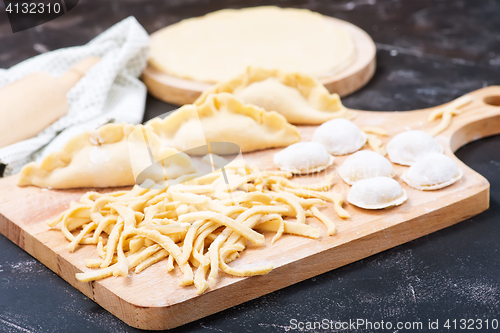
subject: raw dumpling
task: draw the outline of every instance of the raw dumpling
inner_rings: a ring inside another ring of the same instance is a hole
[[[209,95],[202,105],[185,105],[164,119],[155,118],[148,122],[165,146],[174,147],[182,151],[190,150],[189,154],[196,155],[206,155],[206,149],[197,151],[196,147],[206,146],[209,142],[229,142],[238,145],[242,152],[249,152],[264,149],[286,146],[300,141],[300,136],[295,126],[289,124],[283,116],[275,112],[268,112],[263,109],[249,104],[245,105],[233,96],[227,93]],[[236,152],[223,150],[224,145],[219,145],[210,151],[219,155],[231,154]]]
[[[39,165],[35,162],[29,163],[21,170],[18,181],[19,186],[31,185],[61,189],[71,188],[92,187],[103,188],[107,187],[130,186],[136,184],[136,177],[145,169],[156,161],[172,156],[166,160],[170,163],[165,169],[167,178],[172,179],[195,171],[188,156],[172,148],[162,148],[158,137],[149,129],[141,125],[117,124],[107,124],[94,131],[87,131],[71,138],[61,150],[50,154]],[[143,135],[147,135],[152,156],[150,156]]]
[[[324,147],[324,146],[317,142],[299,142],[288,147],[274,155],[274,163],[278,165],[281,170],[285,171],[289,171],[295,174],[307,174],[321,171],[332,165],[335,158],[329,154]]]
[[[359,180],[381,176],[393,178],[396,175],[389,160],[377,153],[367,150],[363,150],[357,152],[346,158],[346,159],[339,169],[339,174],[341,177],[347,184],[352,185]]]
[[[351,188],[347,196],[347,201],[352,204],[361,208],[368,209],[381,209],[400,205],[407,200],[407,196],[405,192],[397,181],[391,178],[385,177],[375,177],[373,178],[364,179],[355,183]]]
[[[419,159],[402,175],[402,179],[410,186],[419,190],[433,190],[443,188],[452,184],[459,180],[463,176],[463,172],[459,169],[454,161],[449,157],[443,154],[437,153],[430,153]]]
[[[345,155],[359,150],[367,141],[367,135],[362,131],[353,123],[349,120],[340,118],[331,120],[319,126],[314,133],[312,140],[323,144],[329,153],[333,155]]]
[[[386,147],[389,158],[393,163],[409,166],[416,162],[421,157],[429,153],[435,152],[438,153],[442,153],[443,149],[430,135],[423,131],[417,130],[413,130],[400,133],[390,140]]]
[[[287,73],[277,70],[271,70],[259,68],[249,67],[245,73],[229,81],[220,83],[204,92],[194,103],[198,105],[203,104],[209,94],[227,92],[232,94],[245,103],[253,104],[270,111],[275,111],[281,114],[292,124],[300,124],[317,125],[334,118],[352,118],[354,113],[343,106],[338,94],[330,94],[326,88],[317,80],[304,74],[294,73]]]

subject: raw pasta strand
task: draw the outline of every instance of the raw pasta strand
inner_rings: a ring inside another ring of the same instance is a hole
[[[334,234],[336,230],[336,227],[334,222],[330,220],[327,216],[321,213],[316,207],[312,207],[311,210],[311,211],[315,217],[319,219],[327,228],[328,235],[330,236]]]
[[[301,184],[290,181],[292,173],[280,171],[262,171],[244,166],[235,167],[228,165],[225,169],[227,183],[221,170],[197,179],[186,178],[186,184],[173,185],[161,190],[136,186],[128,191],[121,191],[104,194],[89,192],[82,196],[79,203],[71,203],[69,209],[47,224],[54,226],[60,224],[60,229],[69,241],[68,248],[73,251],[79,244],[95,244],[98,257],[85,259],[85,264],[91,270],[75,275],[79,281],[87,282],[118,275],[126,279],[131,269],[137,274],[165,258],[167,271],[180,269],[182,276],[179,282],[182,286],[193,285],[199,295],[216,283],[221,270],[227,274],[241,277],[266,274],[274,268],[271,263],[258,267],[232,267],[227,264],[237,259],[246,248],[247,240],[259,246],[267,239],[256,230],[275,232],[271,240],[272,244],[285,234],[301,236],[315,239],[321,235],[318,228],[307,225],[306,217],[317,217],[326,227],[329,235],[335,234],[335,224],[316,208],[331,201],[339,217],[348,217],[348,213],[342,208],[343,196],[328,191],[334,182],[334,175],[329,175],[318,184]]]
[[[106,257],[101,265],[101,268],[108,267],[112,259],[120,238],[120,234],[122,229],[124,225],[123,220],[120,218],[113,228],[112,232],[111,232],[107,246]]]

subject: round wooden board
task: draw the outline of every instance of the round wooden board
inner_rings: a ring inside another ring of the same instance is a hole
[[[349,32],[352,36],[356,47],[356,53],[355,58],[350,64],[340,71],[330,77],[319,79],[331,93],[338,93],[341,97],[349,95],[364,86],[371,78],[375,72],[376,62],[376,47],[370,36],[364,31],[358,27],[352,24],[342,20],[330,17],[325,18],[333,23],[339,25]],[[156,70],[152,66],[148,65],[143,73],[142,78],[150,94],[163,101],[178,105],[190,104],[206,89],[212,86],[212,84],[185,79],[166,74]],[[150,37],[154,38],[155,32]]]

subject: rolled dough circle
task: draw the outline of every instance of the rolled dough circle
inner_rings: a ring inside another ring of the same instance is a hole
[[[341,70],[351,63],[355,57],[355,47],[353,39],[347,31],[318,14],[305,9],[281,8],[270,6],[239,9],[226,9],[214,12],[198,18],[187,19],[162,29],[154,34],[151,41],[150,65],[160,71],[177,77],[196,81],[214,83],[228,80],[241,73],[250,65],[290,72],[300,72],[320,79],[331,75]]]

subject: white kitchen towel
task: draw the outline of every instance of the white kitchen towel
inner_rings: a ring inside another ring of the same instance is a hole
[[[65,48],[45,53],[22,62],[8,69],[0,69],[0,87],[16,81],[34,72],[43,71],[57,77],[62,75],[78,62],[90,56],[98,56],[102,59],[86,73],[67,94],[69,109],[67,114],[56,121],[36,136],[0,149],[0,162],[6,165],[3,176],[18,173],[24,164],[34,160],[40,161],[50,153],[58,150],[73,136],[110,122],[140,123],[143,117],[146,97],[146,88],[138,78],[146,65],[149,48],[149,35],[133,16],[116,24],[83,46]]]

